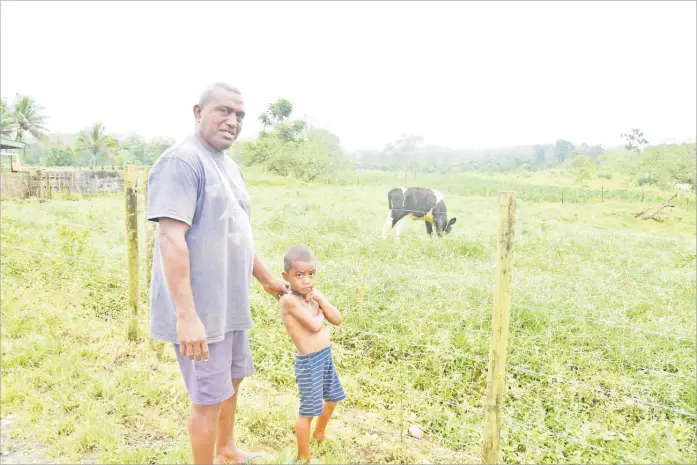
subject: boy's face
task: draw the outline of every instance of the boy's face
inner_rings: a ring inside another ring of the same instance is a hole
[[[298,261],[292,263],[291,269],[287,273],[283,272],[283,277],[290,285],[290,286],[295,292],[304,296],[312,292],[314,286],[316,274],[316,267],[314,262],[296,262]]]

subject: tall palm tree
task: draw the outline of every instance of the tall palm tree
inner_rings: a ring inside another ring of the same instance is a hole
[[[279,98],[276,102],[269,104],[267,111],[272,116],[276,123],[280,123],[287,119],[292,114],[293,106],[291,102],[283,98]]]
[[[39,113],[43,108],[38,105],[31,97],[17,94],[16,101],[12,111],[12,115],[14,119],[16,135],[15,141],[24,142],[25,134],[28,133],[40,140],[44,138],[47,130],[44,126],[46,117]]]
[[[10,138],[16,126],[14,120],[13,115],[10,111],[4,98],[0,102],[0,135],[3,137]]]
[[[106,151],[110,149],[114,149],[118,147],[117,141],[104,133],[106,128],[101,122],[95,122],[91,130],[80,132],[77,142],[77,146],[79,150],[88,150],[91,156],[91,166],[94,167],[96,163],[98,154],[103,151],[106,156]]]
[[[265,112],[259,115],[259,119],[262,124],[263,127],[265,128],[269,127],[273,125],[271,118],[268,113]]]

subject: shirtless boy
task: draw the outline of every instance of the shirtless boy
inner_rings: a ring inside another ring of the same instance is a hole
[[[329,334],[324,326],[325,319],[335,326],[341,324],[342,318],[338,310],[314,287],[316,275],[316,260],[310,249],[301,245],[290,247],[285,256],[283,277],[290,285],[291,293],[286,294],[279,300],[283,323],[297,350],[295,366],[296,376],[300,399],[299,415],[296,424],[296,434],[298,446],[298,458],[308,463],[310,459],[309,448],[311,421],[315,417],[319,417],[312,435],[319,442],[323,441],[328,422],[338,402],[344,400],[346,396],[336,372],[332,357]]]

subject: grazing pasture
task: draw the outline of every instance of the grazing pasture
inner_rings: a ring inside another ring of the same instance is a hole
[[[695,210],[679,202],[663,222],[636,219],[632,216],[657,200],[622,192],[587,195],[580,201],[557,202],[560,186],[532,186],[518,199],[505,409],[502,426],[502,459],[507,463],[695,463],[695,375]],[[332,331],[337,367],[349,398],[338,407],[332,442],[316,450],[324,463],[459,463],[479,461],[490,332],[498,211],[496,191],[521,187],[498,180],[468,186],[469,177],[431,175],[410,183],[440,189],[446,196],[449,216],[458,216],[450,235],[427,237],[422,222],[407,222],[398,242],[381,236],[389,188],[401,184],[398,176],[365,172],[344,185],[307,184],[252,172],[248,175],[256,245],[267,266],[280,276],[284,250],[298,242],[312,247],[319,261],[318,286],[342,312],[346,323]],[[2,448],[25,447],[40,461],[119,463],[182,463],[191,459],[185,430],[186,396],[170,345],[158,356],[144,336],[136,343],[127,343],[127,280],[123,194],[82,198],[2,202],[2,415],[13,422]],[[269,451],[275,463],[290,463],[295,446],[293,428],[297,406],[292,345],[284,332],[275,303],[255,285],[252,297],[255,326],[251,334],[257,374],[243,384],[236,431],[241,447]],[[141,241],[143,303],[147,298],[144,269],[146,254]],[[147,307],[142,304],[140,334],[147,335]]]

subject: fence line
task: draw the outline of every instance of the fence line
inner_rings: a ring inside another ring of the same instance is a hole
[[[546,314],[586,322],[592,322],[619,329],[628,329],[633,331],[642,332],[653,335],[692,342],[697,340],[683,335],[656,331],[634,326],[617,324],[601,320],[597,317],[593,316],[582,317],[566,313],[556,312],[546,312]],[[65,258],[62,256],[43,251],[38,251],[14,245],[10,246],[4,246],[3,248],[11,250],[15,249],[34,254],[44,255],[48,257],[57,258]],[[519,309],[524,309],[532,311],[545,311],[542,309],[519,305],[515,305],[514,308]],[[383,338],[384,334],[367,331],[361,331],[362,334]],[[123,269],[116,268],[117,265],[104,264],[103,266],[113,270],[124,271]],[[473,331],[477,333],[488,333],[487,330],[482,329]],[[419,345],[412,342],[408,345]],[[52,224],[59,224],[62,222],[55,222]],[[44,224],[51,224],[49,221]],[[85,226],[79,225],[78,226],[87,228]],[[72,223],[63,223],[67,225]]]
[[[479,363],[487,364],[487,360],[461,351],[456,352],[454,348],[443,349],[443,346],[437,346],[438,350],[438,355],[444,356],[451,356],[455,358],[464,358]],[[644,367],[638,365],[634,365],[637,369],[638,372],[647,371],[653,371],[666,377],[673,376],[688,380],[692,380],[693,378],[677,373],[673,373],[654,370]],[[428,350],[432,350],[435,346],[431,345],[427,345],[411,341],[405,344],[409,347],[417,347]],[[384,338],[385,334],[383,334],[360,330],[360,335],[366,334],[371,336],[375,336]],[[530,370],[526,367],[519,365],[508,364],[507,366],[512,370],[516,371],[520,368],[522,370]],[[480,332],[490,334],[490,331],[481,330]],[[603,359],[602,360],[608,363],[613,363],[609,360]],[[617,363],[622,363],[618,361]]]
[[[609,396],[614,394],[615,396],[624,400],[628,400],[661,409],[661,410],[670,411],[692,418],[697,418],[697,414],[661,404],[647,401],[633,397],[619,394],[609,391],[582,381],[572,380],[563,377],[559,375],[550,374],[539,372],[519,366],[515,366],[510,368],[516,371],[542,377],[547,377],[555,380],[558,382],[578,386],[586,387]]]
[[[663,332],[627,325],[617,324],[606,321],[602,321],[597,317],[591,316],[586,318],[570,314],[566,314],[559,312],[545,312],[546,315],[559,316],[562,318],[567,318],[585,322],[587,323],[591,321],[603,325],[620,329],[628,329],[630,330],[668,338],[672,338],[678,340],[684,340],[696,343],[697,339],[683,335]],[[517,305],[516,308],[520,309],[524,309],[532,311],[540,311],[540,308],[534,308],[522,305]]]
[[[554,379],[559,382],[574,385],[583,385],[599,392],[650,406],[656,408],[684,415],[695,419],[697,415],[665,405],[653,403],[631,397],[626,397],[616,393],[605,391],[598,387],[585,382],[568,379],[558,375],[536,372],[525,367],[513,365],[507,365],[508,369],[537,376],[548,377]],[[649,334],[691,341],[696,340],[680,335],[665,333],[624,325],[618,325],[603,321],[596,317],[590,317],[601,324],[621,329],[628,329]],[[451,407],[457,412],[468,412],[481,409],[465,409],[464,406],[448,399],[438,398],[422,392],[414,392],[409,395],[422,400],[427,399]],[[404,384],[400,387],[395,388],[391,383],[375,379],[364,373],[357,373],[350,370],[343,370],[346,374],[369,381],[375,385],[384,386],[392,391],[406,393],[408,385]],[[550,434],[559,437],[565,437],[569,440],[622,457],[614,451],[583,442],[570,436],[548,430]],[[488,360],[461,353],[455,353],[454,349],[450,348],[445,355],[452,355],[456,357],[468,358],[484,365]],[[24,250],[33,254],[40,254],[60,258],[65,258],[64,256],[35,251],[18,247],[11,247],[10,249]],[[557,312],[551,312],[552,314],[588,322],[588,320],[583,318]],[[543,309],[523,306],[517,306],[513,308],[539,311]],[[90,227],[81,224],[64,222],[65,225],[74,225],[88,229]],[[434,348],[422,344],[407,343],[407,347],[416,346]],[[276,371],[274,373],[294,378],[293,374]],[[444,442],[455,443],[449,440],[436,435],[429,435],[440,439]],[[141,194],[141,186],[139,185],[132,190]],[[440,418],[434,414],[425,414],[425,417]],[[473,332],[478,333],[487,333],[486,330],[481,329]],[[383,338],[385,334],[371,333]],[[125,271],[124,267],[111,269]],[[268,349],[274,348],[267,346],[256,346]],[[515,419],[509,416],[510,421],[516,423]],[[616,232],[608,230],[612,235]],[[106,264],[101,267],[110,268]],[[51,224],[59,224],[62,222],[55,222]],[[103,293],[105,295],[112,296],[111,294]],[[413,365],[419,362],[414,360]]]
[[[639,232],[637,233],[632,233],[624,231],[608,229],[595,226],[588,226],[578,223],[570,223],[560,222],[550,223],[544,220],[540,220],[534,217],[531,218],[521,217],[517,219],[522,227],[528,224],[547,225],[555,225],[564,224],[576,230],[581,230],[603,235],[603,234],[615,236],[619,235],[636,239],[646,239],[669,242],[686,242],[688,239],[680,239],[653,235]],[[328,208],[344,210],[348,209],[353,210],[363,209],[359,206],[355,204],[340,203],[335,202]],[[422,210],[396,209],[410,214],[413,213],[424,214]],[[306,202],[300,201],[301,205],[309,209],[309,206],[315,202]],[[458,215],[461,212],[450,210],[447,213],[452,216]],[[281,207],[295,206],[295,201],[290,201]],[[492,217],[492,229],[495,228],[495,218]],[[389,212],[389,208],[386,205],[386,211]],[[495,234],[491,234],[490,237],[495,237]],[[324,207],[325,211],[328,207]]]
[[[509,364],[508,368],[514,371],[538,376],[547,377],[565,383],[579,386],[583,386],[603,393],[609,395],[615,394],[609,391],[602,389],[585,382],[567,379],[559,375],[535,371],[523,366]],[[651,402],[633,397],[616,394],[621,397],[626,400],[629,400],[649,406],[669,411],[693,418],[697,418],[697,415],[683,410],[661,404]],[[455,352],[451,348],[443,355],[449,355],[459,358],[465,358],[482,364],[486,364],[488,360],[468,354],[460,352]],[[39,252],[19,246],[5,247],[11,250],[19,250],[33,254],[37,254],[53,258],[64,258],[64,256],[45,252]],[[364,374],[354,374],[367,379],[374,383],[379,384],[394,389],[390,384],[368,377]],[[106,264],[102,264],[100,267],[120,272],[124,272],[124,268],[118,268],[112,265]],[[409,341],[408,346],[415,346],[428,349],[433,349],[433,346],[411,342]],[[360,333],[384,338],[384,334],[363,331]],[[453,402],[445,399],[437,399],[442,403],[456,406]],[[661,372],[658,373],[669,375],[674,375],[686,379],[690,378],[677,374]],[[110,293],[100,293],[106,296],[113,297]],[[431,397],[423,393],[420,397]],[[262,346],[267,349],[273,348],[268,346]],[[439,351],[444,350],[440,346]],[[641,369],[647,369],[643,367],[638,367]]]
[[[364,373],[359,373],[349,370],[343,370],[346,374],[369,381],[374,384],[378,384],[387,388],[393,391],[400,391],[389,383],[374,378]],[[562,382],[567,382],[571,384],[584,384],[579,382],[564,379],[557,375],[551,375],[544,373],[534,372],[519,366],[510,366],[511,369],[518,371],[552,377]],[[421,393],[415,395],[421,399],[429,399],[452,407],[458,409],[462,409],[462,405],[444,399],[440,399]],[[457,443],[437,435],[429,433],[429,436],[439,439],[444,443],[454,445],[466,445],[463,443]],[[551,434],[566,438],[575,442],[579,442],[579,440],[568,435],[562,435],[550,430],[546,430]],[[581,444],[587,445],[599,450],[603,450],[614,454],[614,451],[605,449],[580,441]],[[280,373],[276,370],[274,374],[282,374],[294,380],[294,374],[287,372]],[[257,346],[266,349],[272,349],[273,347],[260,344],[254,344]],[[71,315],[86,321],[91,321],[90,319],[79,315]],[[486,363],[486,360],[472,357],[472,359],[481,363]],[[42,254],[54,257],[59,257],[58,255],[52,254]],[[645,403],[647,402],[638,399],[632,399]],[[423,347],[432,347],[421,344],[418,344]],[[34,252],[29,249],[22,249],[30,252]],[[104,293],[106,295],[111,297],[113,295]],[[414,397],[414,392],[409,394]],[[459,357],[463,354],[455,354]],[[667,408],[674,411],[677,409]],[[687,415],[694,417],[691,413]],[[276,385],[280,387],[284,386]]]
[[[450,446],[461,447],[471,445],[464,442],[457,442],[453,441],[431,432],[427,433],[424,431],[429,437],[438,439],[442,443]],[[283,391],[287,391],[288,386],[283,386],[269,379],[264,379],[265,382]],[[418,441],[427,444],[433,444],[423,439],[410,435],[409,436],[410,440]],[[295,379],[295,375],[288,372],[275,372],[278,374],[282,374],[291,378]],[[427,418],[434,417],[434,415],[425,414],[421,414],[416,417],[419,418]],[[403,425],[400,424],[400,436],[403,432],[402,429]],[[353,373],[344,371],[343,373],[351,374]]]
[[[61,255],[55,254],[48,252],[29,249],[19,246],[12,245],[8,246],[3,245],[1,249],[17,250],[29,253],[33,255],[40,255],[52,258],[65,259],[66,257],[65,255]],[[127,271],[123,268],[119,268],[118,265],[112,264],[104,263],[99,265],[100,268],[104,268],[115,271],[123,272]]]
[[[626,329],[647,334],[693,342],[697,341],[697,339],[683,335],[664,332],[623,324],[613,323],[609,321],[605,321],[593,315],[588,315],[584,317],[575,315],[569,313],[551,312],[541,307],[535,308],[523,305],[514,304],[514,309],[523,309],[538,312],[543,312],[547,315],[555,316],[591,323],[591,322],[619,329]],[[48,221],[24,220],[22,219],[18,222],[40,224],[60,224],[68,226],[74,226],[86,229],[92,229],[91,227],[83,224],[62,221],[46,222]],[[27,252],[36,253],[41,252],[33,251],[16,246],[14,246]],[[18,220],[9,219],[10,223]],[[484,333],[484,330],[479,331]],[[407,265],[406,261],[404,264]]]
[[[507,417],[508,421],[524,428],[528,431],[533,430],[540,430],[554,437],[563,438],[581,445],[595,449],[603,452],[607,452],[628,461],[624,463],[642,463],[638,458],[624,454],[586,442],[565,433],[561,433],[553,431],[545,427],[540,427],[538,423],[537,425],[518,421],[510,415]]]

